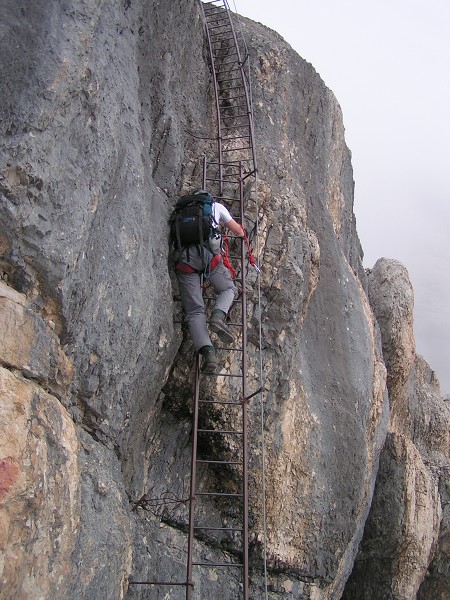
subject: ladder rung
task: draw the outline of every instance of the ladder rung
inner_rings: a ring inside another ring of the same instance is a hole
[[[242,431],[230,430],[224,430],[204,429],[197,429],[198,434],[199,433],[208,433],[227,434],[231,434],[242,435],[243,433]]]
[[[247,157],[249,158],[243,158],[239,160],[231,161],[227,164],[235,163],[240,164],[238,163],[244,162],[253,161],[253,158],[251,157]],[[254,173],[254,170],[250,171],[247,176]],[[233,199],[236,200],[238,199]]]
[[[241,67],[240,67],[238,63],[237,66],[232,66],[231,68],[222,70],[220,69],[221,65],[219,65],[215,72],[217,80],[220,81],[230,81],[234,79],[226,79],[220,80],[219,78],[222,76],[228,75],[233,73],[234,72],[238,73],[239,75],[238,79],[242,79]]]
[[[227,149],[222,149],[222,152],[230,152],[237,151],[250,150],[253,148],[250,146],[246,147],[241,147],[243,148],[238,147]]]
[[[198,459],[195,461],[199,463],[212,464],[223,464],[230,465],[232,464],[241,465],[244,463],[241,461],[216,461],[210,460]]]
[[[226,17],[222,18],[212,18],[210,19],[206,18],[207,28],[208,32],[212,33],[212,30],[222,28],[229,28],[227,29],[231,31],[229,21]],[[221,23],[223,24],[218,24]]]
[[[213,36],[216,38],[211,40],[211,44],[215,44],[220,43],[224,41],[230,41],[234,40],[234,37],[233,36],[223,37],[218,37],[223,34],[219,33],[211,35],[211,39]]]
[[[238,118],[249,117],[250,111],[248,112],[235,115],[228,115],[227,118]]]
[[[194,495],[199,496],[209,496],[230,497],[243,497],[243,494],[233,493],[229,493],[209,492],[198,492]]]
[[[226,91],[237,90],[245,89],[243,84],[241,85],[234,85],[227,88]]]
[[[232,97],[223,98],[219,99],[220,102],[225,101],[227,101],[239,99],[246,98],[245,94],[241,95]]]
[[[214,19],[215,20],[211,20],[208,24],[208,30],[216,29],[226,27],[228,26],[229,28],[229,24],[227,23],[226,23],[222,25],[217,25],[209,26],[209,23],[212,22],[218,22],[218,20]],[[222,20],[226,20],[224,19],[219,19]]]
[[[227,320],[227,325],[230,325],[238,327],[242,327],[242,323],[232,322],[228,322]],[[237,238],[240,239],[242,238]],[[210,321],[209,319],[208,322]],[[236,279],[235,280],[236,282]]]
[[[230,137],[222,138],[222,141],[230,141],[240,139],[248,139],[252,137],[249,135],[238,135],[240,136],[236,136]],[[234,173],[233,175],[235,175]]]
[[[204,376],[208,376],[223,377],[237,378],[241,378],[244,376],[241,374],[230,374],[226,373],[214,372],[210,373],[206,372],[201,374]]]
[[[237,405],[242,406],[242,402],[224,401],[212,400],[199,400],[199,403],[204,404],[211,404],[230,405]]]
[[[248,124],[242,123],[244,124],[229,126],[222,126],[221,129],[223,130],[236,129],[245,128],[249,128],[249,124]],[[231,162],[226,164],[231,164],[237,162],[235,161],[229,161]]]
[[[213,56],[215,60],[215,64],[216,66],[214,70],[214,75],[215,73],[216,77],[219,72],[219,63],[222,64],[224,57],[228,55],[228,52],[230,48],[230,46],[224,47],[226,48],[219,46],[212,48],[213,52]],[[216,44],[226,40],[218,40],[212,43]]]
[[[237,59],[232,59],[230,60],[222,60],[221,62],[221,66],[225,64],[229,64],[234,62],[238,62],[239,64],[239,60]],[[227,57],[236,56],[238,57],[238,53],[236,52],[229,52]]]
[[[215,196],[213,197],[219,200],[223,200],[236,201],[239,199],[233,197],[221,196]],[[222,163],[224,165],[229,163]],[[235,160],[234,162],[236,162]],[[219,162],[218,164],[220,164]]]
[[[238,198],[222,195],[218,196],[214,196],[214,198],[220,201],[224,200],[231,204],[234,202],[240,201],[239,200],[239,198]]]
[[[243,79],[240,73],[240,69],[238,68],[232,67],[234,68],[224,71],[218,71],[216,72],[216,76],[218,83],[221,83],[229,81],[239,80]],[[221,76],[233,74],[231,73],[235,72],[239,73],[239,77],[236,77],[224,79],[220,79]],[[220,89],[219,92],[220,94]]]
[[[221,66],[223,65],[218,65],[217,74],[218,75],[220,75],[230,73],[234,71],[240,71],[241,69],[241,68],[238,62],[237,65],[239,66],[233,66],[229,69],[221,70]]]
[[[229,162],[223,161],[221,162],[211,162],[206,166],[210,167],[212,166],[219,167],[221,166],[226,168],[227,169],[231,168],[235,169],[235,165],[233,163],[234,161]],[[234,173],[238,173],[240,169],[236,169]]]
[[[206,16],[206,18],[210,17],[215,14],[219,15],[219,14],[223,16],[217,19],[211,19],[211,21],[216,21],[225,20],[225,19],[229,21],[228,15],[224,15],[224,13],[223,9],[215,10],[211,7],[205,7],[207,10],[208,15],[204,15]]]
[[[225,346],[216,346],[216,349],[219,350],[224,350],[227,352],[244,352],[244,349],[242,348],[228,348]]]
[[[217,182],[232,183],[236,183],[232,180],[233,181],[224,181],[225,176],[226,177],[229,179],[232,177],[237,177],[237,173],[233,173],[235,174],[223,174],[222,178],[206,178],[206,181],[211,182]],[[242,139],[240,138],[231,138],[234,139]]]
[[[222,171],[222,178],[229,177],[238,177],[239,175],[239,169],[237,169],[235,165],[229,165],[231,166],[226,166],[227,171],[226,172]],[[226,137],[228,138],[220,138],[223,139],[229,140],[230,138]],[[229,170],[234,168],[234,171]],[[217,174],[217,170],[216,169],[215,174]],[[245,135],[241,137],[247,137]],[[234,180],[232,183],[236,183]],[[226,182],[224,183],[228,183],[230,182]]]
[[[230,351],[243,352],[243,349],[241,348],[234,348],[228,347],[216,346],[216,349],[219,350]]]
[[[248,104],[231,104],[228,106],[219,106],[220,113],[221,112],[227,110],[233,110],[236,108],[248,108]],[[232,117],[235,115],[223,115],[226,117]],[[247,114],[249,113],[244,113]]]
[[[215,36],[215,37],[226,34],[230,35],[232,37],[229,39],[234,39],[233,33],[233,29],[232,25],[229,24],[231,23],[226,23],[223,25],[207,27],[209,31],[213,29],[222,28],[226,27],[227,29],[224,31],[213,31],[211,32],[211,36]],[[218,22],[215,19],[214,22]]]
[[[220,79],[218,78],[217,80],[219,84],[219,85],[226,82],[233,81],[241,80],[241,76],[237,77],[235,77],[224,79]]]
[[[203,298],[205,300],[217,300],[217,296],[208,296],[204,295]],[[229,256],[229,258],[239,259],[242,257],[238,256]],[[240,300],[239,299],[235,299],[234,301],[233,299],[233,304],[240,302]],[[181,297],[177,297],[179,298],[175,298],[173,299],[181,300]],[[237,221],[237,218],[236,219]]]
[[[223,83],[227,83],[230,81],[242,81],[242,78],[240,74],[239,76],[235,77],[229,77],[226,79],[219,79],[219,77],[217,77],[217,82],[220,86]],[[222,75],[222,73],[217,73],[217,75]],[[225,98],[225,100],[228,100],[228,98]],[[227,90],[229,89],[228,87]],[[219,92],[220,94],[220,89]]]
[[[236,563],[207,563],[193,562],[192,564],[195,566],[217,567],[237,567],[242,568],[244,564]]]
[[[215,12],[211,11],[210,10],[208,15],[205,15],[207,23],[215,23],[223,21],[227,21],[227,23],[230,23],[230,19],[229,19],[227,14],[224,14],[222,10],[220,10]],[[212,18],[214,14],[218,15],[222,15],[220,17]]]
[[[212,45],[213,44],[218,42],[234,40],[234,36],[230,36],[229,34],[233,32],[232,31],[229,27],[228,30],[214,32],[214,31],[210,32],[210,37]],[[227,35],[228,34],[228,37],[218,37]]]
[[[129,585],[147,585],[168,586],[193,586],[193,584],[192,583],[184,582],[177,582],[155,581],[128,581]]]
[[[204,527],[199,526],[195,526],[194,529],[197,530],[219,531],[230,531],[243,532],[243,528],[224,528],[214,527],[202,526]]]
[[[240,108],[247,108],[247,104],[240,104],[240,105],[222,106],[219,107],[219,110],[222,111],[235,109]],[[228,117],[234,115],[225,115]]]
[[[207,19],[213,15],[215,14],[220,15],[218,14],[223,15],[219,18],[214,19],[210,19],[211,23],[213,21],[220,21],[225,20],[229,21],[228,15],[224,15],[223,13],[223,9],[220,9],[215,11],[210,7],[206,7],[207,9],[208,15],[205,15]]]
[[[230,165],[222,163],[222,166],[225,167],[225,168],[227,172],[225,174],[222,169],[222,175],[226,177],[229,177],[238,176],[240,172],[238,168],[234,165]],[[211,164],[207,166],[213,165],[216,166],[220,166],[220,163],[209,163]],[[221,171],[216,169],[216,174],[217,172],[221,173],[219,172]],[[230,169],[234,169],[234,171],[230,172]],[[220,138],[223,139],[230,139],[228,138]]]

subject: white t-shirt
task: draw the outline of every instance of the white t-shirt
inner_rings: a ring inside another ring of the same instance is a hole
[[[233,218],[227,208],[218,202],[214,202],[213,207],[213,215],[214,219],[218,226],[223,225],[229,222]]]

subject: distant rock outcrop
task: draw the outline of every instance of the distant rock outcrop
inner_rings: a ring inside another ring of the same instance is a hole
[[[200,183],[200,157],[215,154],[214,106],[201,12],[196,0],[138,2],[102,0],[3,0],[0,10],[1,81],[0,94],[0,431],[0,599],[93,600],[150,598],[143,587],[127,585],[131,577],[184,581],[192,399],[192,346],[177,321],[179,312],[169,260],[167,219],[175,196]],[[250,217],[260,212],[261,308],[257,307],[256,274],[250,276],[249,339],[262,329],[263,355],[250,343],[249,374],[257,379],[260,359],[265,373],[264,412],[266,531],[262,512],[261,409],[256,401],[250,404],[251,598],[264,598],[263,535],[267,546],[268,597],[326,599],[443,599],[448,589],[448,409],[432,371],[415,352],[412,324],[413,293],[403,266],[383,259],[366,275],[354,217],[352,168],[339,106],[312,66],[299,57],[274,31],[242,19],[249,48],[259,165],[258,206],[248,205]],[[241,597],[237,575],[212,570],[196,579],[198,597],[228,600]],[[204,536],[196,542],[206,558],[236,552],[233,538],[224,535],[219,546]],[[203,393],[227,397],[238,392],[233,382],[208,384]],[[221,524],[229,517],[229,506],[220,502],[209,505],[209,518]],[[199,474],[204,483],[213,483],[225,474],[205,470]],[[205,420],[226,421],[226,415],[209,411]],[[234,356],[222,356],[226,366],[233,367]],[[238,477],[231,469],[226,475],[233,483]],[[172,591],[172,598],[182,597],[183,589]]]
[[[404,599],[418,598],[430,600],[443,600],[450,590],[448,539],[449,517],[447,485],[449,481],[448,446],[448,410],[440,396],[439,386],[434,374],[422,358],[416,355],[413,331],[413,291],[405,267],[395,260],[380,259],[369,274],[369,298],[381,331],[383,351],[387,368],[390,403],[390,422],[388,435],[381,456],[374,497],[363,540],[344,598],[350,600],[389,597]]]

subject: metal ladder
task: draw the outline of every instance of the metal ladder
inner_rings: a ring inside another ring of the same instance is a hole
[[[240,297],[236,303],[240,305],[240,320],[229,323],[230,328],[240,331],[235,344],[231,347],[225,347],[219,343],[216,347],[217,353],[236,353],[240,355],[240,360],[231,362],[240,364],[240,369],[234,368],[232,372],[226,372],[223,368],[219,373],[201,374],[199,355],[196,359],[195,369],[193,426],[192,435],[192,454],[190,488],[186,600],[195,598],[193,575],[194,568],[209,568],[240,569],[242,573],[241,579],[244,599],[248,600],[248,471],[247,408],[249,397],[247,389],[247,319],[246,310],[247,302],[245,286],[245,264],[244,241],[239,239],[240,277],[234,281],[241,286]],[[234,556],[239,558],[228,562],[218,562],[199,560],[195,557],[194,540],[197,535],[231,535],[234,539]],[[201,391],[201,380],[206,377],[223,378],[235,378],[240,380],[240,391],[234,390],[227,399],[215,399]],[[205,519],[209,509],[204,507],[205,500],[225,500],[233,505],[229,510],[234,516],[232,525],[218,526]],[[210,468],[223,475],[228,471],[228,476],[218,477],[208,477],[209,481],[218,480],[224,482],[231,479],[231,487],[225,487],[223,483],[219,489],[200,489],[196,471],[200,467],[204,470]],[[239,174],[237,180],[239,188],[240,209],[241,219],[243,214],[243,168],[241,163],[238,167]],[[206,419],[206,426],[202,414],[209,409],[220,411],[219,426],[211,419]],[[209,164],[204,160],[204,183],[206,183],[208,166],[218,166],[213,163]],[[213,297],[205,296],[205,302],[214,301]],[[207,447],[203,451],[199,454],[199,446]],[[236,312],[236,305],[229,312]],[[236,490],[236,478],[239,482],[239,486]],[[225,184],[230,185],[230,177]],[[233,441],[229,443],[230,436]]]
[[[203,11],[209,47],[217,116],[218,168],[219,181],[223,179],[225,166],[243,164],[245,178],[256,174],[256,163],[249,65],[248,56],[243,38],[240,45],[227,0],[212,0],[207,2],[200,2]],[[245,57],[242,57],[241,45],[244,49]]]
[[[238,245],[237,254],[240,264],[240,277],[235,280],[240,287],[240,322],[230,322],[229,326],[240,331],[236,345],[232,348],[217,346],[218,352],[240,353],[240,372],[221,372],[208,375],[200,373],[200,360],[197,355],[195,370],[191,476],[189,506],[189,521],[186,600],[191,600],[195,595],[193,575],[194,568],[241,569],[242,599],[249,600],[248,565],[248,503],[248,441],[247,408],[249,399],[259,391],[248,395],[247,370],[247,306],[245,250],[245,241],[241,239],[231,242]],[[254,180],[256,173],[252,108],[248,74],[245,68],[247,57],[243,60],[232,18],[226,0],[214,0],[201,3],[204,16],[210,53],[217,118],[217,157],[210,162],[204,158],[202,188],[210,191],[215,199],[233,205],[238,203],[239,221],[245,227],[245,197],[251,187],[245,184]],[[197,535],[232,535],[239,540],[235,542],[234,555],[238,559],[219,563],[196,559],[193,541]],[[205,512],[200,505],[205,499],[232,502],[238,515],[231,526],[218,527],[214,524],[201,521]],[[226,400],[204,397],[201,391],[201,378],[210,377],[240,378],[241,384],[240,391]],[[198,487],[197,471],[198,467],[216,469],[220,472],[233,471],[232,485],[236,484],[236,474],[240,484],[238,489],[202,490]],[[221,423],[233,422],[234,428],[202,424],[202,411],[208,408],[221,411]],[[199,449],[202,445],[213,449],[212,455],[204,452],[199,459]],[[219,447],[226,455],[213,455]],[[205,302],[215,300],[206,295]]]

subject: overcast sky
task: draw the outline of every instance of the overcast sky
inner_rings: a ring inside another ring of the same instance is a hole
[[[371,268],[379,257],[398,259],[407,267],[415,294],[415,335],[417,352],[425,358],[440,379],[442,394],[450,394],[450,47],[450,0],[302,0],[229,0],[230,8],[277,31],[305,59],[311,63],[335,95],[342,109],[347,143],[352,152],[355,186],[355,211],[358,232],[364,252],[364,266]]]

